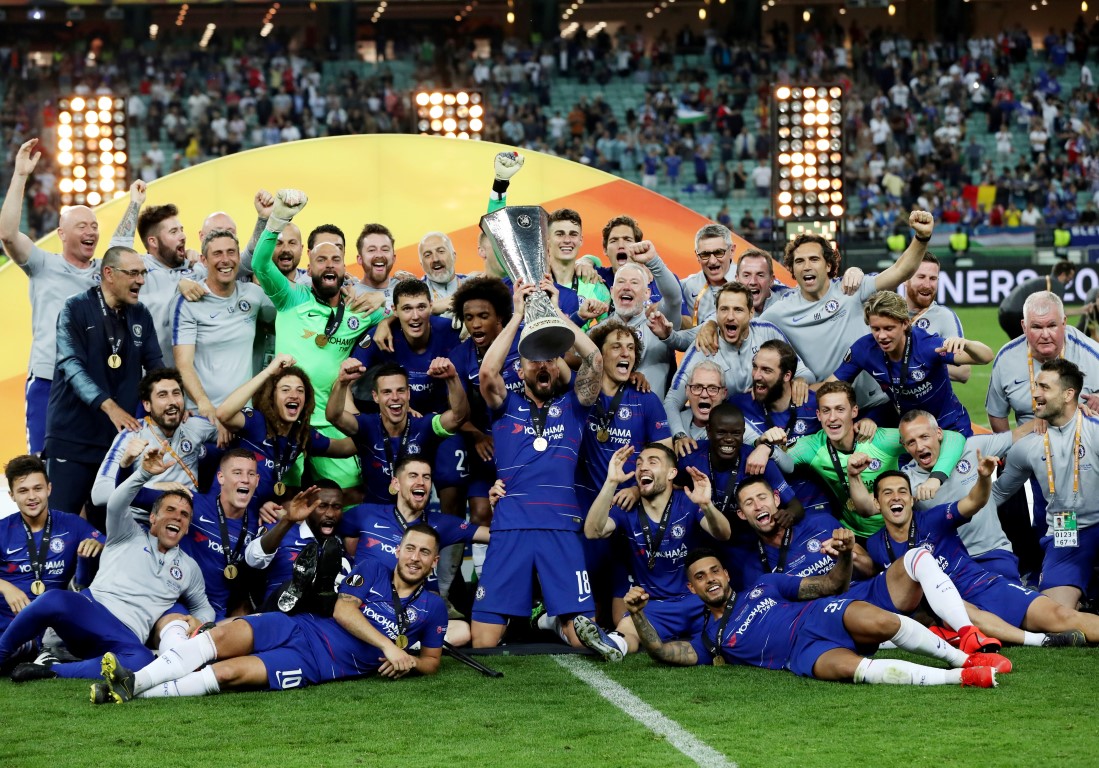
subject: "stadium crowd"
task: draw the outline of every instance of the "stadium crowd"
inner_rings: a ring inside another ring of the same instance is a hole
[[[83,53],[59,52],[49,69],[32,64],[19,48],[5,50],[0,65],[9,76],[0,122],[11,156],[29,136],[51,137],[57,94],[106,87],[127,95],[130,125],[141,136],[131,162],[135,176],[149,182],[167,173],[243,149],[318,136],[418,131],[410,94],[413,86],[475,85],[488,93],[484,139],[561,156],[630,178],[691,204],[698,192],[738,208],[704,212],[756,242],[769,242],[774,222],[755,201],[770,195],[769,89],[773,83],[814,80],[841,82],[845,87],[848,185],[858,193],[852,212],[854,236],[876,239],[907,230],[907,212],[915,205],[947,224],[1050,228],[1099,222],[1099,146],[1093,125],[1099,107],[1088,57],[1099,37],[1081,18],[1071,30],[1050,31],[1037,53],[1022,26],[957,44],[908,38],[896,30],[806,26],[795,37],[780,23],[769,29],[770,44],[728,43],[711,29],[700,37],[686,28],[652,37],[622,24],[613,35],[601,27],[531,47],[510,39],[495,40],[488,55],[472,41],[397,39],[379,42],[379,54],[392,45],[399,60],[414,62],[403,87],[389,65],[382,63],[367,73],[325,51],[307,51],[292,38],[219,38],[200,50],[190,40],[150,42],[90,59]],[[59,203],[49,179],[57,171],[47,150],[35,183],[28,187],[27,215],[32,234],[55,227]],[[565,82],[595,86],[566,109],[553,100],[554,89]],[[609,98],[621,83],[643,84],[645,95],[633,104]],[[975,206],[964,194],[969,185],[995,187],[994,199]]]
[[[389,677],[436,673],[444,644],[491,648],[537,629],[614,662],[639,649],[669,664],[751,663],[828,681],[989,687],[1012,667],[1001,645],[1073,646],[1099,642],[1099,617],[1076,610],[1088,591],[1099,545],[1099,480],[1091,459],[1099,449],[1099,344],[1069,326],[1058,293],[1039,289],[1025,300],[1019,336],[997,352],[965,336],[955,312],[935,301],[939,264],[927,248],[936,220],[928,210],[910,211],[911,242],[893,265],[876,275],[838,274],[839,256],[825,239],[806,233],[789,242],[783,258],[797,285],[776,284],[771,256],[756,249],[737,254],[726,226],[705,225],[692,237],[698,272],[674,275],[636,219],[625,213],[601,225],[602,258],[585,255],[582,215],[564,207],[545,216],[545,277],[525,280],[508,232],[531,228],[538,211],[507,206],[506,194],[525,158],[512,151],[497,154],[475,275],[455,274],[455,249],[444,232],[424,232],[417,264],[396,264],[393,237],[383,223],[365,223],[352,242],[335,223],[304,233],[292,221],[309,201],[302,190],[256,191],[251,234],[222,212],[181,211],[133,182],[128,209],[104,248],[94,211],[75,205],[60,216],[61,254],[45,253],[19,228],[26,186],[43,160],[35,138],[19,147],[0,217],[0,242],[30,281],[33,335],[26,401],[30,453],[6,461],[5,472],[19,514],[0,520],[0,661],[16,681],[61,677],[94,678],[93,702],[208,694],[243,686],[281,690],[374,673]],[[952,387],[992,364],[986,407],[994,434],[977,434]],[[935,667],[872,655],[885,643],[939,660]],[[463,595],[460,565],[470,546],[476,590]],[[195,252],[181,222],[203,217]],[[545,349],[546,326],[568,352]],[[348,255],[364,270],[362,280],[346,274]],[[1020,490],[1033,485],[1034,516]]]

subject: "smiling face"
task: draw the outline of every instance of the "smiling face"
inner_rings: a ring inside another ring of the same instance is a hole
[[[323,539],[333,536],[342,517],[343,495],[341,489],[334,489],[320,488],[317,494],[317,505],[307,519],[307,523],[316,538]]]
[[[462,310],[462,319],[468,334],[473,341],[478,351],[485,352],[502,330],[503,324],[490,301],[482,299],[472,299],[464,302]]]
[[[882,515],[886,522],[894,526],[902,528],[909,525],[911,520],[914,501],[907,479],[899,476],[890,476],[881,479],[878,484],[875,499]]]
[[[583,243],[582,228],[574,222],[566,220],[560,220],[550,223],[549,228],[549,255],[551,259],[563,262],[571,262],[575,260]]]
[[[930,262],[922,262],[916,272],[906,283],[905,296],[910,309],[919,312],[930,306],[937,297],[940,269],[940,265]]]
[[[690,564],[688,571],[688,587],[691,592],[699,597],[707,606],[715,608],[722,606],[727,602],[732,593],[730,586],[728,573],[716,557],[703,557]]]
[[[1075,397],[1071,390],[1067,390],[1062,386],[1060,377],[1055,371],[1041,371],[1036,378],[1032,393],[1035,401],[1035,417],[1049,421],[1055,421],[1063,414],[1069,402],[1073,401]]]
[[[543,403],[555,396],[561,376],[557,358],[546,361],[535,361],[521,358],[521,368],[520,372],[530,395],[539,401]]]
[[[907,319],[902,321],[892,316],[871,314],[868,323],[871,334],[881,350],[891,359],[898,360],[902,358],[910,323]]]
[[[666,453],[655,449],[644,449],[636,460],[635,475],[641,498],[650,499],[660,496],[667,488],[676,475],[677,470],[674,462],[670,461]]]
[[[772,349],[760,349],[753,358],[752,371],[752,392],[753,400],[762,403],[772,403],[780,399],[784,393],[786,384],[791,380],[793,374],[781,371],[781,361],[779,353]]]
[[[208,270],[208,280],[212,287],[224,290],[229,290],[233,288],[239,271],[240,257],[237,241],[230,237],[217,237],[207,243],[202,259]]]
[[[303,252],[303,247],[300,229],[294,223],[290,223],[279,233],[273,258],[275,265],[283,275],[291,277],[300,264]]]
[[[312,281],[314,291],[323,300],[330,300],[338,294],[343,283],[345,275],[345,267],[342,254],[333,243],[316,244],[310,253],[309,275]]]
[[[901,443],[907,453],[915,459],[920,467],[930,471],[938,460],[943,438],[942,430],[937,425],[933,427],[931,423],[925,416],[908,421],[902,422],[899,428]]]
[[[374,401],[378,404],[383,421],[390,425],[401,425],[407,416],[410,399],[410,391],[406,376],[397,374],[376,377],[372,394]]]
[[[757,482],[744,487],[737,492],[738,510],[738,516],[759,534],[766,537],[772,534],[779,527],[774,517],[780,505],[780,496],[765,483]]]
[[[424,533],[417,531],[409,531],[404,536],[399,547],[397,555],[398,559],[396,571],[399,578],[409,585],[414,586],[420,584],[428,578],[438,562],[438,552],[435,539]]]
[[[306,395],[306,389],[302,379],[295,375],[286,375],[281,378],[275,386],[274,400],[278,416],[284,422],[288,424],[293,423],[299,418],[305,403]]]
[[[733,249],[727,245],[722,237],[707,237],[699,240],[696,250],[696,255],[708,283],[712,285],[722,285],[725,281],[725,277],[731,265],[733,256]]]
[[[817,298],[824,295],[829,286],[828,271],[829,267],[823,252],[823,247],[820,243],[812,242],[806,242],[801,245],[793,252],[792,265],[792,273],[799,287],[805,295]]]
[[[854,421],[858,412],[857,406],[851,404],[847,396],[840,392],[834,392],[818,397],[817,416],[828,439],[834,442],[843,442],[852,433]]]
[[[57,231],[61,241],[64,255],[71,260],[86,263],[92,259],[99,240],[98,222],[93,211],[86,206],[78,205],[70,208],[61,214]]]
[[[637,359],[636,339],[633,334],[620,330],[611,332],[604,341],[601,350],[603,361],[603,374],[606,379],[616,385],[621,385],[627,382],[636,365]]]
[[[1043,314],[1035,314],[1023,320],[1023,328],[1029,345],[1034,357],[1044,362],[1055,358],[1060,352],[1063,347],[1066,330],[1064,314],[1054,309]]]
[[[439,284],[447,284],[454,278],[455,270],[456,254],[448,242],[442,236],[434,235],[424,239],[420,245],[419,254],[420,262],[428,279]]]
[[[711,416],[707,428],[707,433],[711,450],[718,459],[727,462],[737,460],[743,441],[745,426],[743,417],[738,414],[726,412]]]
[[[152,384],[149,400],[143,401],[143,405],[150,417],[166,434],[170,434],[179,427],[183,417],[185,403],[182,389],[177,381],[173,379],[163,379]]]
[[[20,513],[29,525],[34,525],[48,510],[48,500],[51,489],[51,485],[42,472],[30,472],[32,473],[14,479],[9,492]]]
[[[409,342],[414,343],[426,337],[430,331],[431,305],[429,295],[424,293],[422,294],[406,294],[400,297],[395,310],[402,330]]]
[[[719,403],[724,401],[727,395],[727,391],[722,375],[717,371],[707,368],[697,368],[692,372],[690,382],[687,387],[687,398],[692,414],[694,422],[698,425],[708,424],[710,410]]]
[[[160,552],[166,552],[178,545],[181,539],[187,534],[192,517],[192,505],[189,499],[170,493],[165,496],[155,511],[150,514],[150,525],[149,532],[157,539]]]
[[[613,227],[608,234],[604,250],[613,271],[617,272],[618,268],[629,262],[628,246],[636,241],[633,228],[624,224]]]
[[[392,482],[396,484],[397,494],[405,510],[410,510],[418,514],[423,512],[430,500],[432,477],[430,464],[420,461],[409,461],[402,466],[397,473],[396,478]]]
[[[383,288],[388,284],[389,278],[395,262],[395,254],[392,241],[386,235],[379,233],[364,236],[357,259],[364,272],[364,281],[373,288]]]
[[[727,342],[733,344],[740,344],[749,334],[752,310],[747,297],[742,293],[730,291],[725,291],[719,296],[717,308],[717,321],[719,330],[723,339]]]
[[[147,246],[150,254],[152,254],[168,267],[175,268],[181,267],[187,260],[186,245],[186,237],[183,226],[178,217],[173,216],[166,219],[159,224],[155,233],[148,238]]]
[[[255,459],[233,456],[223,461],[217,475],[221,490],[221,500],[224,507],[239,510],[245,509],[251,501],[259,482],[259,477]]]
[[[631,265],[618,270],[615,274],[611,289],[611,295],[616,313],[626,319],[631,319],[642,313],[650,297],[649,282],[644,271],[638,265]]]
[[[752,294],[753,310],[757,315],[763,311],[764,305],[771,295],[771,286],[773,278],[770,267],[769,259],[763,256],[746,256],[741,257],[737,270],[736,280],[749,288]]]

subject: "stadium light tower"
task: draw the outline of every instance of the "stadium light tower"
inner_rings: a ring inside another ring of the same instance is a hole
[[[415,92],[413,97],[417,112],[417,129],[421,135],[441,135],[451,138],[478,140],[482,138],[485,114],[483,94],[479,91],[459,90],[420,90]]]
[[[60,169],[58,184],[63,210],[73,205],[94,206],[124,194],[129,187],[125,99],[107,94],[98,94],[86,97],[77,95],[60,99],[57,132],[57,158]]]
[[[773,207],[786,241],[805,231],[817,232],[836,244],[848,206],[844,175],[843,89],[836,84],[804,85],[778,85],[773,90],[771,114],[772,138],[772,185]]]

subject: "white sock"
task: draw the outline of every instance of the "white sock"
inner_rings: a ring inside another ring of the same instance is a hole
[[[199,635],[180,644],[167,653],[162,655],[144,668],[135,673],[135,695],[171,680],[177,680],[216,659],[216,648],[209,632]]]
[[[628,646],[625,638],[621,633],[616,630],[606,633],[608,638],[622,653],[624,655],[628,654]]]
[[[480,580],[482,571],[486,556],[488,545],[480,543],[473,543],[471,546],[473,564],[475,573]]]
[[[190,673],[177,680],[171,680],[159,684],[137,695],[142,698],[175,697],[192,697],[220,693],[220,688],[212,667],[208,666],[199,671]]]
[[[559,617],[543,614],[537,619],[536,624],[539,629],[555,633],[562,641],[568,645],[569,641],[564,631],[563,624]]]
[[[922,655],[939,659],[947,662],[954,667],[961,667],[968,657],[965,653],[951,646],[945,641],[911,618],[901,615],[896,615],[900,622],[900,629],[891,639],[898,648]]]
[[[440,552],[436,571],[438,579],[439,593],[444,598],[448,597],[451,586],[461,565],[464,552],[464,543],[456,543],[443,548]]]
[[[854,677],[854,683],[909,685],[929,686],[934,685],[961,684],[961,669],[942,669],[924,666],[897,659],[876,659],[864,658],[857,667]]]
[[[912,579],[920,584],[931,609],[955,631],[972,624],[956,586],[939,566],[932,552],[924,546],[907,551],[903,559],[905,570]]]
[[[1046,633],[1037,633],[1029,632],[1024,630],[1023,635],[1024,633],[1023,646],[1041,647],[1046,638]]]
[[[188,627],[186,622],[179,619],[170,622],[160,631],[158,649],[161,656],[176,647],[188,639]]]

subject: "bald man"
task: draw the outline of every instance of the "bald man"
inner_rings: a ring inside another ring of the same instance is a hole
[[[98,285],[101,276],[92,259],[99,240],[98,221],[91,209],[82,205],[70,207],[61,214],[57,231],[62,244],[62,254],[51,254],[35,246],[29,236],[19,231],[26,185],[41,156],[37,139],[31,139],[22,145],[17,153],[11,183],[0,212],[0,243],[13,262],[26,273],[30,281],[30,298],[32,309],[32,341],[26,388],[26,412],[27,436],[30,453],[41,453],[45,442],[46,412],[54,371],[56,352],[56,328],[59,313],[67,298]]]

